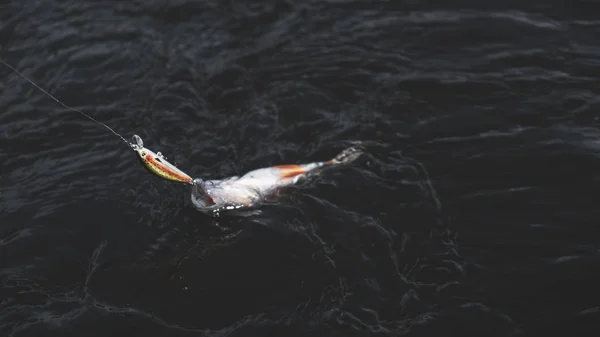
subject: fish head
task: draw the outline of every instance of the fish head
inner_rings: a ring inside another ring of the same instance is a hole
[[[214,200],[210,195],[210,189],[212,182],[208,181],[204,181],[201,179],[197,178],[192,181],[191,200],[195,207],[201,210],[204,209],[212,209],[217,204]]]

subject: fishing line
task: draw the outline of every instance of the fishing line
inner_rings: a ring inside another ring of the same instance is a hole
[[[142,139],[137,135],[132,135],[133,143],[128,141],[120,134],[106,124],[99,121],[87,114],[77,109],[68,106],[39,86],[33,81],[12,66],[0,59],[0,62],[26,80],[49,97],[67,109],[81,114],[97,124],[106,128],[112,133],[118,137],[137,153],[143,164],[152,173],[164,179],[172,181],[182,182],[194,185],[196,181],[192,179],[189,175],[179,169],[174,165],[168,162],[166,158],[159,152],[156,153],[144,147]]]
[[[115,135],[125,142],[127,145],[135,150],[137,146],[128,141],[121,135],[115,131],[110,127],[104,123],[97,120],[85,113],[77,109],[68,106],[56,98],[45,90],[39,86],[32,80],[9,64],[4,61],[0,59],[0,63],[4,64],[4,65],[12,70],[30,83],[49,97],[61,105],[69,110],[79,113],[88,118],[94,122],[106,128]]]

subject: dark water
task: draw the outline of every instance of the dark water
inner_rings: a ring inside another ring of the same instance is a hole
[[[279,205],[270,205],[254,217],[213,220],[192,209],[187,188],[150,176],[118,138],[80,115],[64,109],[7,68],[0,66],[0,336],[544,336],[552,334],[597,336],[600,331],[600,221],[600,142],[597,117],[600,100],[600,22],[593,2],[494,2],[290,1],[27,1],[0,4],[0,56],[67,104],[79,108],[129,137],[137,132],[151,150],[160,151],[193,177],[220,178],[271,165],[328,159],[355,139],[366,141],[368,153],[356,166],[330,171],[306,183],[287,190]]]

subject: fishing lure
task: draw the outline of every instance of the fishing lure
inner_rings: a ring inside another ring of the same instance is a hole
[[[131,146],[137,154],[144,167],[154,174],[161,178],[171,181],[185,183],[193,184],[193,180],[190,176],[167,161],[166,157],[163,156],[161,152],[155,153],[147,148],[145,148],[142,139],[137,135],[132,136],[133,142]]]

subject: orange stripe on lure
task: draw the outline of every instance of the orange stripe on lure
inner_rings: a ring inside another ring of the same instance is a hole
[[[142,139],[138,136],[134,134],[133,139],[132,148],[137,152],[138,157],[148,170],[159,177],[170,181],[188,183],[192,184],[193,179],[188,175],[167,161],[165,157],[160,152],[156,153],[144,147]]]

